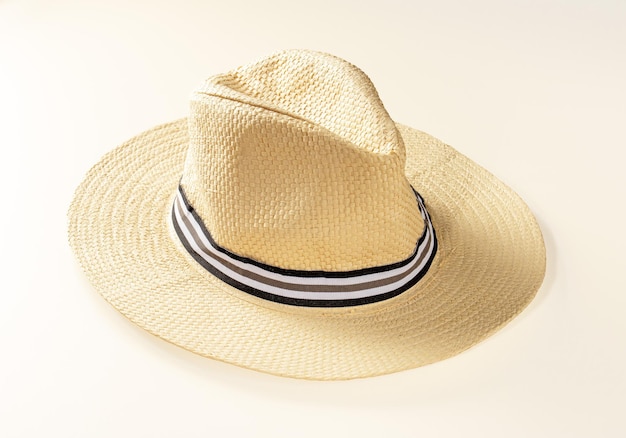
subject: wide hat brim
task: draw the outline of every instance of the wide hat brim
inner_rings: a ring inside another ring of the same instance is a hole
[[[255,370],[289,377],[327,380],[369,377],[422,366],[456,355],[494,333],[525,308],[540,287],[545,273],[545,250],[541,232],[532,213],[518,195],[482,167],[430,135],[398,124],[407,153],[406,175],[411,185],[423,195],[437,234],[439,248],[430,270],[414,287],[392,299],[358,307],[338,309],[303,308],[268,302],[235,289],[205,271],[183,248],[173,235],[170,220],[171,207],[182,173],[188,144],[187,121],[183,119],[148,130],[105,155],[89,172],[77,190],[69,212],[69,241],[84,271],[99,293],[129,320],[153,334],[194,353]]]

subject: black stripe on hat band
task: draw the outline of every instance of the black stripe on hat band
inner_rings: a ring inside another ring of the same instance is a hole
[[[189,203],[180,185],[172,209],[172,221],[176,232],[183,245],[196,261],[208,271],[223,281],[236,288],[256,296],[273,301],[293,305],[315,307],[341,307],[367,304],[390,298],[404,292],[415,284],[424,276],[431,264],[437,249],[436,235],[423,200],[419,194],[414,191],[420,212],[425,224],[424,230],[411,256],[399,262],[378,267],[338,272],[290,270],[264,264],[257,261],[234,254],[216,243],[195,210]]]

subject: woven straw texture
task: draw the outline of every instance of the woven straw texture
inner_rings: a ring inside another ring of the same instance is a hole
[[[545,251],[541,233],[531,212],[516,194],[484,169],[429,134],[391,122],[368,79],[352,65],[327,55],[289,51],[207,81],[192,97],[190,117],[150,129],[112,151],[91,169],[79,187],[69,211],[69,240],[84,271],[101,295],[131,321],[155,335],[198,354],[277,375],[324,380],[366,377],[417,367],[453,356],[486,338],[519,313],[532,300],[544,277]],[[439,239],[439,251],[428,273],[415,287],[388,301],[348,308],[304,308],[267,302],[226,285],[199,266],[184,249],[171,229],[170,211],[180,178],[194,205],[219,243],[239,254],[284,268],[337,270],[354,269],[398,261],[410,253],[423,227],[409,186],[413,186],[424,197]]]
[[[384,265],[402,260],[411,254],[423,227],[412,190],[404,176],[405,153],[404,146],[393,122],[385,110],[370,80],[357,68],[338,58],[313,52],[284,52],[226,74],[211,78],[192,96],[190,122],[190,143],[183,175],[182,184],[194,207],[205,221],[217,243],[242,256],[287,269],[312,270],[348,270]]]

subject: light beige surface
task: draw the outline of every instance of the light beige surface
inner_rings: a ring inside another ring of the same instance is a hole
[[[0,296],[0,340],[4,348],[0,371],[0,436],[294,436],[357,434],[364,436],[624,436],[623,424],[626,309],[622,224],[626,181],[623,175],[626,61],[623,53],[625,8],[623,2],[596,2],[587,5],[568,2],[427,2],[333,3],[301,4],[290,2],[229,3],[81,2],[0,2],[0,115],[1,173],[5,205],[1,219],[5,285]],[[328,383],[282,379],[204,359],[158,340],[124,320],[92,290],[71,255],[65,236],[65,213],[73,192],[86,170],[107,151],[142,130],[186,114],[188,92],[210,74],[289,46],[329,51],[354,62],[371,76],[392,118],[438,136],[494,173],[524,197],[540,221],[548,249],[548,273],[537,299],[516,320],[492,338],[453,359],[419,369],[373,379]]]

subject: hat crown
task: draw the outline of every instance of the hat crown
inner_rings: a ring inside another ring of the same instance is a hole
[[[405,155],[403,142],[369,78],[352,64],[330,55],[307,51],[285,51],[260,61],[208,79],[192,96],[189,123],[190,142],[181,183],[191,204],[201,218],[217,244],[238,255],[284,269],[340,271],[368,268],[397,262],[411,255],[424,228],[413,191],[404,175]]]

